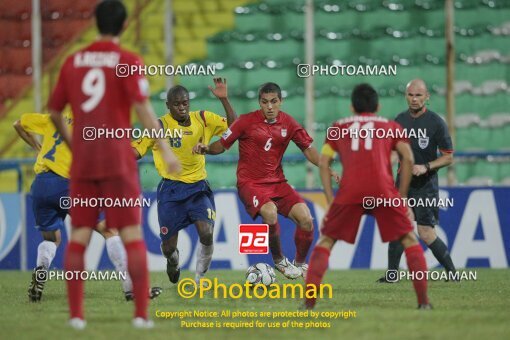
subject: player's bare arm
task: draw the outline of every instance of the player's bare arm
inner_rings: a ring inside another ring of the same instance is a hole
[[[233,122],[237,119],[237,115],[230,102],[228,98],[228,91],[227,82],[226,78],[215,78],[213,79],[215,87],[208,86],[211,92],[219,99],[223,106],[226,113],[228,126],[230,127]]]
[[[318,151],[315,147],[311,146],[311,147],[303,151],[303,153],[307,159],[309,161],[316,166],[319,167],[319,155]],[[339,184],[340,180],[340,175],[336,172],[330,168],[330,176],[334,178],[336,183]]]
[[[16,120],[13,126],[19,136],[31,147],[36,151],[40,151],[41,145],[34,135],[33,135],[24,129],[22,125],[20,120]]]
[[[331,170],[330,168],[333,158],[328,155],[322,154],[319,157],[319,163],[318,161],[319,171],[321,181],[326,198],[328,206],[332,203],[334,198],[332,185],[331,180]]]
[[[310,162],[316,166],[319,166],[319,154],[317,150],[314,146],[310,146],[310,147],[304,150],[303,153],[309,162]]]
[[[439,151],[441,152],[441,156],[435,160],[431,162],[428,163],[428,167],[427,165],[414,165],[413,168],[413,175],[418,176],[425,174],[430,171],[439,169],[443,167],[450,166],[453,162],[453,153],[451,152],[447,152]]]
[[[71,134],[67,125],[65,121],[64,116],[61,111],[50,110],[50,118],[54,125],[57,131],[70,149],[71,149]]]
[[[223,153],[225,150],[219,139],[213,143],[209,145],[203,144],[201,140],[202,139],[200,139],[198,144],[193,147],[193,153],[196,154],[206,154],[215,155]]]
[[[408,192],[412,176],[412,171],[414,163],[414,156],[411,148],[409,144],[401,141],[396,144],[395,148],[400,157],[400,175],[399,192],[402,198],[407,197]],[[411,221],[415,221],[414,214],[412,209],[408,207],[407,211],[407,215]]]
[[[135,103],[134,106],[140,121],[146,129],[159,130],[161,129],[157,121],[156,116],[148,100],[139,103]],[[159,146],[162,158],[167,166],[170,173],[177,173],[181,171],[181,166],[179,161],[170,148],[168,144],[165,139],[156,139]]]

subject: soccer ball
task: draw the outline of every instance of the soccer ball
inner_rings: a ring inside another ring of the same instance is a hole
[[[246,281],[251,284],[255,285],[258,284],[262,284],[268,286],[276,282],[276,276],[274,271],[272,267],[265,263],[258,263],[249,267],[246,273]]]

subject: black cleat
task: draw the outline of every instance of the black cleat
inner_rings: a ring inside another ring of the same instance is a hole
[[[420,310],[432,310],[433,308],[431,304],[419,304],[417,309]]]
[[[152,299],[153,299],[159,296],[162,292],[162,288],[160,287],[152,287],[150,290],[149,294],[149,298]],[[125,292],[125,297],[126,301],[133,301],[134,299],[134,295],[132,291],[127,291],[129,292]]]
[[[32,279],[28,291],[29,302],[38,302],[41,300],[42,294],[44,287],[44,285],[47,279],[47,270],[43,266],[39,266],[34,269],[32,273]]]
[[[171,264],[167,259],[167,269],[166,271],[169,279],[171,283],[175,283],[174,284],[178,282],[180,275],[180,269],[178,266],[178,264]]]
[[[375,281],[378,283],[395,283],[395,281],[388,281],[386,277],[387,276],[384,276]]]
[[[179,279],[180,275],[179,258],[179,251],[177,248],[168,259],[167,257],[167,269],[166,271],[169,279],[171,283],[177,283]]]
[[[154,299],[158,297],[162,292],[162,288],[160,287],[152,287],[150,291],[150,296],[149,294],[150,299]]]

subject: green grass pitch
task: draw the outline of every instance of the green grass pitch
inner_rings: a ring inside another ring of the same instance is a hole
[[[328,272],[324,281],[333,285],[333,299],[320,301],[315,311],[333,311],[352,310],[357,312],[357,318],[332,320],[320,319],[331,322],[329,329],[269,328],[243,329],[197,329],[181,328],[179,319],[160,319],[155,316],[156,311],[182,311],[205,310],[211,311],[236,310],[257,312],[268,311],[296,311],[301,301],[292,299],[269,300],[227,299],[215,299],[208,293],[205,298],[182,299],[178,294],[176,287],[168,282],[165,273],[151,273],[151,282],[164,288],[162,295],[150,303],[150,316],[156,322],[153,330],[135,330],[130,324],[133,308],[132,303],[125,302],[119,281],[87,281],[85,306],[88,325],[84,331],[74,331],[67,326],[67,306],[64,281],[47,282],[41,303],[29,303],[26,291],[30,278],[30,272],[8,271],[0,272],[0,318],[1,339],[70,339],[138,339],[142,338],[167,339],[201,339],[213,336],[217,339],[229,338],[250,339],[398,339],[402,338],[415,339],[488,339],[510,339],[510,269],[477,269],[477,281],[449,282],[429,282],[429,294],[435,310],[429,311],[415,310],[417,304],[411,282],[402,282],[395,284],[379,284],[374,282],[382,275],[384,271],[354,270]],[[221,283],[243,283],[243,271],[209,271],[208,278],[217,277]],[[279,283],[292,283],[278,274]],[[272,320],[257,318],[262,321],[280,321],[293,320],[288,318]],[[183,272],[181,278],[192,277],[192,272]],[[216,321],[251,321],[252,319],[220,320]]]

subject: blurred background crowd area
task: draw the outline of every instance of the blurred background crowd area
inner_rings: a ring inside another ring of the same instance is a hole
[[[129,26],[121,38],[121,46],[140,54],[148,65],[168,64],[170,50],[172,65],[198,64],[216,66],[216,75],[228,78],[230,98],[238,114],[258,109],[257,89],[263,82],[277,82],[283,89],[283,110],[293,116],[301,123],[305,124],[305,80],[296,75],[296,66],[305,62],[305,0],[276,0],[254,1],[230,0],[130,0],[125,2],[129,11]],[[355,84],[367,81],[379,91],[381,107],[380,114],[391,119],[407,108],[404,94],[406,82],[414,78],[422,78],[427,82],[431,97],[427,107],[444,117],[446,113],[446,57],[444,0],[351,0],[314,0],[315,65],[397,65],[397,76],[314,76],[314,124],[306,127],[314,136],[317,148],[321,148],[329,125],[335,120],[349,115],[350,92]],[[459,0],[454,2],[455,64],[455,185],[510,185],[510,42],[510,0]],[[31,0],[3,0],[0,4],[0,170],[0,191],[9,192],[28,189],[33,177],[32,165],[35,154],[17,136],[11,124],[24,112],[34,112]],[[93,18],[94,1],[41,0],[42,103],[46,103],[64,57],[94,40],[97,34]],[[189,76],[172,78],[173,84],[182,84],[190,90],[191,110],[207,110],[224,115],[222,106],[209,92],[207,85],[213,85],[211,76]],[[235,188],[237,150],[235,146],[223,155],[208,158],[207,171],[213,188]],[[306,162],[299,149],[291,143],[284,159],[284,170],[289,183],[298,188],[305,188]],[[163,75],[149,77],[153,107],[159,116],[166,114],[165,100],[168,80]],[[149,158],[139,166],[143,190],[154,190],[160,178]],[[318,169],[313,169],[314,187],[320,187]],[[446,172],[443,168],[440,172],[440,184],[446,185]]]

